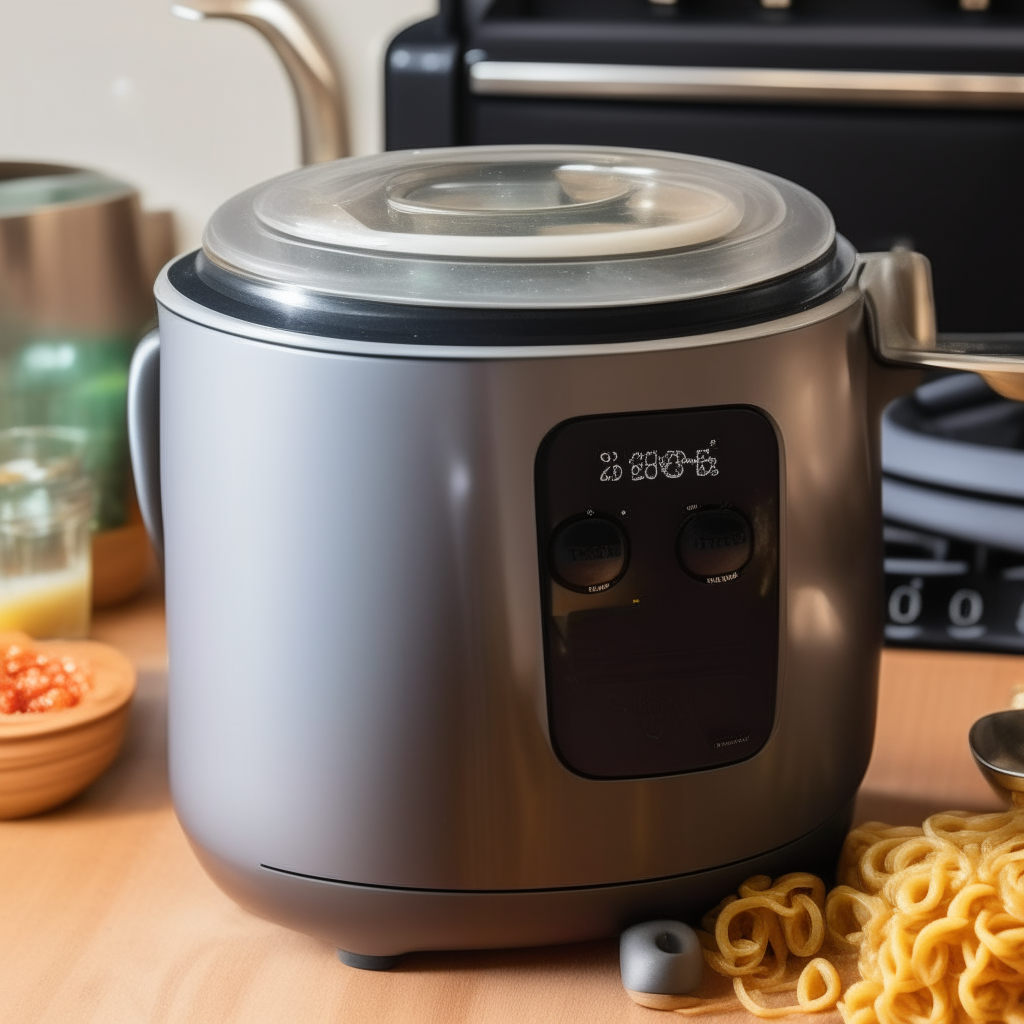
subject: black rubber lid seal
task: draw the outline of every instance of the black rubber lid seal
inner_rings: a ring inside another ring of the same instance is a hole
[[[420,306],[310,295],[308,305],[298,306],[282,302],[273,286],[264,287],[234,275],[211,263],[200,250],[181,257],[168,270],[169,281],[179,293],[207,308],[247,323],[319,337],[378,343],[439,346],[537,346],[616,343],[686,336],[739,328],[796,314],[833,298],[842,290],[854,269],[856,252],[847,240],[839,235],[828,252],[798,271],[751,288],[686,301],[614,307],[551,309],[511,309]]]

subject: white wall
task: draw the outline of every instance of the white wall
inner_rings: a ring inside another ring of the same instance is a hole
[[[0,0],[0,160],[23,159],[68,163],[101,169],[138,185],[148,208],[171,208],[176,213],[180,248],[194,248],[207,217],[220,202],[246,186],[298,165],[298,131],[289,82],[268,45],[248,26],[226,21],[185,22],[170,15],[167,0]],[[304,8],[323,35],[346,84],[353,152],[366,153],[383,148],[383,52],[397,30],[436,12],[436,0],[307,0]]]

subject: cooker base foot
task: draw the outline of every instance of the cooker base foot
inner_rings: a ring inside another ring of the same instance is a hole
[[[401,955],[378,956],[355,953],[339,948],[337,952],[338,959],[347,966],[358,969],[373,971],[384,971],[392,969],[401,960]]]

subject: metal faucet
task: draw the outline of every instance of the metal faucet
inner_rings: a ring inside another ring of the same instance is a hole
[[[171,12],[176,16],[195,21],[213,17],[241,21],[253,27],[265,37],[283,63],[293,86],[299,113],[302,163],[306,165],[337,159],[347,154],[347,128],[341,89],[328,55],[307,24],[285,0],[187,0],[172,5]]]

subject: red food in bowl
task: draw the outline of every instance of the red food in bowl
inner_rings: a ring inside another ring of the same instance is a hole
[[[36,713],[71,708],[79,703],[92,684],[92,674],[87,666],[65,655],[46,654],[23,643],[0,643],[0,714]]]

